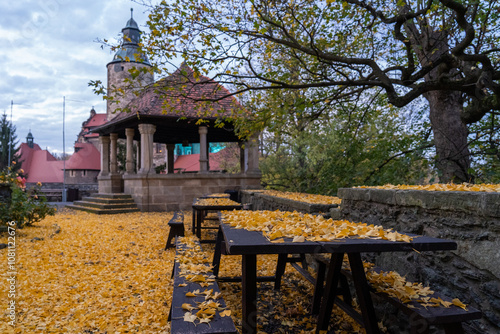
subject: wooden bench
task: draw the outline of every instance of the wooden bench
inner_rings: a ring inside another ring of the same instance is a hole
[[[370,285],[371,293],[381,299],[388,302],[396,307],[409,316],[409,321],[410,329],[412,334],[421,333],[429,333],[430,325],[442,327],[446,334],[459,334],[464,333],[462,325],[462,322],[480,319],[482,315],[480,311],[469,306],[465,310],[457,306],[453,305],[446,307],[442,306],[438,307],[426,307],[415,301],[405,303],[383,292],[378,292],[375,287]],[[316,278],[312,277],[305,268],[299,267],[297,263],[302,259],[295,256],[286,256],[278,260],[277,276],[279,271],[282,276],[286,263],[292,263],[292,266],[296,269],[309,281],[315,286],[311,313],[316,315],[319,311],[320,305],[324,289],[324,283],[326,270],[329,260],[321,256],[316,256],[318,267]],[[344,299],[336,298],[336,302],[339,307],[345,311],[355,320],[362,325],[363,321],[359,314],[353,314],[351,310],[352,298],[348,283],[348,279],[353,279],[349,270],[341,270],[342,275],[339,280],[339,295],[342,295]],[[452,299],[439,293],[435,292],[425,297],[440,299],[450,303]],[[368,269],[380,274],[381,269],[376,267]],[[277,287],[279,290],[279,283]]]
[[[409,316],[409,322],[411,333],[429,333],[429,329],[431,325],[438,326],[444,329],[445,333],[450,334],[459,334],[464,333],[462,325],[462,322],[480,319],[483,314],[478,310],[469,306],[465,309],[452,304],[448,307],[440,306],[424,306],[420,303],[416,301],[405,303],[397,298],[393,297],[382,291],[378,291],[374,286],[370,286],[372,293],[381,299],[388,302],[396,307]],[[452,298],[446,296],[437,292],[425,296],[431,299],[441,299],[446,302],[452,302]],[[351,278],[351,271],[341,270],[344,277]],[[379,273],[383,270],[377,267],[373,267],[367,270],[369,270],[375,273]]]
[[[171,323],[171,329],[170,333],[174,334],[203,333],[219,333],[236,334],[237,331],[231,317],[227,316],[222,317],[219,311],[215,312],[212,319],[207,323],[200,323],[197,319],[194,323],[184,320],[185,313],[189,312],[182,308],[182,304],[189,304],[197,307],[197,303],[204,302],[206,298],[204,293],[195,297],[189,297],[185,295],[198,289],[200,292],[212,290],[211,294],[220,294],[220,290],[211,271],[208,258],[206,264],[208,274],[204,275],[210,285],[206,286],[202,286],[199,282],[190,280],[186,277],[185,273],[181,273],[181,265],[177,256],[186,256],[193,258],[195,253],[201,253],[201,246],[198,239],[195,242],[195,247],[190,247],[182,242],[183,239],[178,237],[176,240],[176,259],[173,270],[173,292],[171,306],[168,319]],[[214,301],[220,304],[220,308],[227,308],[224,301],[220,295]],[[192,313],[196,314],[197,310],[193,310]]]
[[[168,224],[170,228],[169,233],[166,244],[165,249],[166,250],[169,248],[174,247],[174,245],[171,241],[177,236],[183,236],[185,235],[184,230],[184,216],[182,211],[176,211],[173,216],[170,220]]]
[[[32,193],[31,196],[35,196],[36,195],[41,196],[45,196],[48,202],[50,200],[53,201],[62,201],[62,196],[63,190],[61,189],[38,189]]]

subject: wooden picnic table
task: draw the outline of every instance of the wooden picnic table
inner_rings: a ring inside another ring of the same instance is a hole
[[[262,232],[234,228],[225,223],[222,218],[220,225],[214,256],[214,273],[218,270],[221,252],[227,255],[242,255],[242,333],[257,333],[257,254],[277,254],[282,256],[288,254],[301,254],[330,253],[332,257],[329,266],[324,295],[321,304],[316,332],[327,330],[338,287],[344,255],[347,254],[357,297],[361,311],[361,318],[367,333],[379,333],[377,322],[366,276],[360,254],[367,252],[406,252],[415,250],[420,251],[432,251],[453,250],[457,249],[457,244],[453,241],[423,236],[415,236],[411,242],[400,242],[378,239],[368,239],[348,238],[327,242],[315,242],[309,241],[293,243],[291,239],[287,239],[282,243],[273,243],[263,236]]]
[[[234,210],[238,210],[242,209],[242,204],[232,205],[201,205],[197,204],[198,199],[196,197],[193,202],[192,208],[193,212],[192,233],[195,234],[202,243],[212,243],[216,240],[201,240],[201,229],[218,229],[218,227],[202,226],[203,222],[207,220],[206,216],[208,211]],[[214,219],[218,221],[218,218]]]

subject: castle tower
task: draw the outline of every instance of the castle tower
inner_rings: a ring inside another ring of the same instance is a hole
[[[135,67],[137,69],[152,67],[145,54],[139,54],[139,45],[141,32],[137,24],[133,18],[133,9],[131,9],[131,18],[127,21],[126,26],[122,29],[123,39],[122,44],[114,56],[112,61],[107,64],[107,81],[108,95],[119,101],[119,103],[113,103],[107,100],[107,120],[109,121],[116,117],[116,109],[125,107],[131,101],[134,96],[131,90],[138,89],[154,82],[154,77],[152,73],[141,73],[137,79],[133,80],[133,84],[124,82],[126,78],[131,78],[130,69]],[[124,90],[124,96],[117,91],[121,88]]]

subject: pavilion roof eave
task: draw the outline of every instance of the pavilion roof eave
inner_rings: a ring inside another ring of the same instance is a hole
[[[119,138],[125,139],[125,128],[134,128],[134,140],[140,140],[140,134],[138,130],[139,124],[152,124],[156,125],[156,131],[154,135],[154,141],[159,143],[172,144],[181,143],[186,140],[191,143],[195,143],[199,142],[199,136],[198,129],[200,125],[196,124],[200,118],[160,115],[138,115],[134,114],[118,119],[92,129],[88,132],[103,135],[108,135],[111,133],[117,133]],[[241,142],[242,140],[237,137],[231,125],[224,127],[215,127],[216,118],[204,118],[207,122],[206,125],[209,129],[207,136],[208,142]]]

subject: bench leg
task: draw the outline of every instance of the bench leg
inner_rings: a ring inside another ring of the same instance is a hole
[[[171,225],[165,249],[166,250],[169,248],[174,247],[174,244],[170,241],[173,241],[171,240],[178,236],[184,236],[184,225],[178,224],[174,224],[176,225]]]
[[[443,326],[446,334],[463,334],[464,332],[463,328],[461,323],[452,323],[444,325]]]

